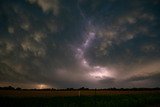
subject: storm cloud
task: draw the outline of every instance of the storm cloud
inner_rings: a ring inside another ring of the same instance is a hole
[[[0,3],[0,76],[0,86],[4,86],[8,85],[19,86],[23,88],[42,88],[39,86],[43,85],[43,88],[51,87],[56,88],[65,88],[70,87],[77,88],[81,87],[98,88],[121,87],[159,87],[160,85],[160,32],[158,28],[160,28],[160,16],[159,12],[160,8],[160,4],[159,0],[136,0],[132,1],[128,0],[68,0],[70,1],[62,0],[1,0]]]

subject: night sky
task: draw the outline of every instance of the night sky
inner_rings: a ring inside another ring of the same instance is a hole
[[[121,88],[144,87],[160,87],[160,0],[0,0],[0,86],[12,86],[24,88],[78,88],[82,87],[95,88],[108,88],[112,87]]]

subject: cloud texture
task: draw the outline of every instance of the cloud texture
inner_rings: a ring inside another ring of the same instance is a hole
[[[159,0],[141,0],[143,1],[136,0],[132,1],[128,0],[68,0],[70,1],[62,0],[18,0],[14,1],[10,0],[1,0],[0,3],[0,86],[8,85],[19,86],[26,88],[38,88],[42,85],[46,87],[61,88],[65,88],[69,87],[78,88],[82,86],[92,88],[126,87],[159,87],[160,85],[160,33],[158,28],[160,28],[160,16],[159,12],[160,8],[160,4]]]

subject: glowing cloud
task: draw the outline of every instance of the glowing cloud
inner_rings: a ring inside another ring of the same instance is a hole
[[[113,74],[109,73],[112,71],[110,71],[106,68],[99,66],[94,66],[93,68],[93,72],[90,72],[89,75],[95,79],[98,80],[105,79],[107,77],[113,77]]]

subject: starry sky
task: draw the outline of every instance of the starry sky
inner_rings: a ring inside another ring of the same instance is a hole
[[[95,88],[108,88],[112,87],[121,88],[144,87],[160,87],[160,0],[0,0],[0,86],[6,86],[11,85],[16,87],[29,88],[78,88],[82,87]]]

